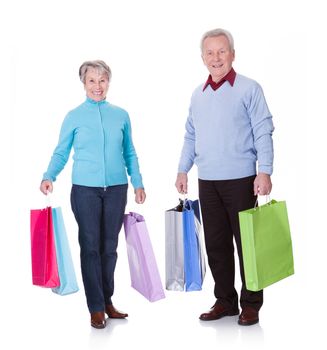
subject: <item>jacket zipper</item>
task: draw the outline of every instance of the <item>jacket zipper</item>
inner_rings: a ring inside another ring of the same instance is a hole
[[[100,117],[101,124],[103,136],[103,157],[104,173],[104,183],[103,181],[104,186],[103,187],[105,192],[106,190],[106,174],[105,157],[105,134],[103,124],[103,119],[100,108],[100,106],[98,103],[98,109]]]

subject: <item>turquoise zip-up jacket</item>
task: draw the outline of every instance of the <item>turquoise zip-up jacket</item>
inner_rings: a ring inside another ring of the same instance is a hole
[[[73,161],[72,180],[72,184],[94,187],[104,187],[128,183],[126,168],[134,188],[143,188],[142,179],[139,169],[138,158],[132,140],[131,126],[128,113],[123,109],[113,105],[104,100],[99,103],[87,97],[86,101],[68,113],[62,124],[58,143],[54,151],[47,170],[43,176],[43,180],[48,180],[55,181],[58,175],[67,163],[72,147],[74,150]]]

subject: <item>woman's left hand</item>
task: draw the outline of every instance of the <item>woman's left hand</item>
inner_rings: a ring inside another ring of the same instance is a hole
[[[139,204],[143,204],[146,198],[146,196],[145,192],[143,188],[137,188],[135,191],[135,202]]]

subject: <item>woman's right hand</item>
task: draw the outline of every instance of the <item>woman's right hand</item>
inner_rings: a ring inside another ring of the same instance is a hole
[[[40,187],[40,191],[47,196],[48,192],[52,192],[53,190],[53,186],[52,181],[48,180],[43,180],[41,183]]]

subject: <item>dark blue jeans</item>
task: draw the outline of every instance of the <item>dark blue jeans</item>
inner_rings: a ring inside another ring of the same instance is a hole
[[[88,308],[91,313],[105,310],[105,305],[112,304],[111,298],[114,291],[114,274],[117,258],[117,254],[118,236],[122,226],[127,198],[127,184],[110,186],[105,189],[102,187],[90,187],[77,185],[73,185],[71,192],[71,206],[77,222],[79,230],[79,239],[82,277],[87,301]]]

